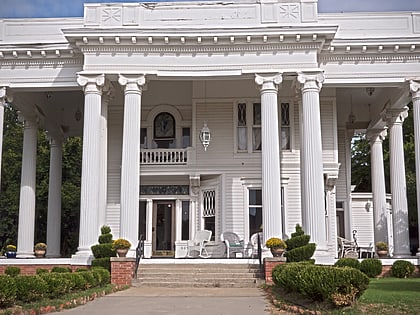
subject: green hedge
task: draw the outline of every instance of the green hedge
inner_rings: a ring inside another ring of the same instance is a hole
[[[316,301],[329,301],[337,306],[345,306],[350,305],[358,299],[368,287],[369,281],[368,277],[358,270],[350,267],[337,267],[325,266],[297,263],[289,263],[279,267],[275,267],[273,271],[273,280],[275,284],[290,292],[296,292],[300,294],[304,297]]]
[[[19,267],[13,266],[7,266],[5,270],[5,274],[10,276],[14,277],[20,274],[21,273],[21,269]]]
[[[95,258],[115,257],[116,257],[116,251],[112,249],[112,243],[109,243],[105,244],[99,244],[91,246],[91,249],[93,254]]]
[[[27,303],[37,301],[41,299],[47,295],[48,287],[46,281],[37,275],[32,275],[28,276],[17,276],[15,279],[17,291],[17,300]]]
[[[382,263],[379,259],[373,258],[367,258],[362,261],[360,266],[360,270],[364,273],[370,278],[374,278],[382,273]]]
[[[402,260],[398,260],[393,263],[393,264],[391,268],[391,274],[393,277],[402,278],[407,278],[411,276],[414,273],[415,267],[413,264],[407,261]]]
[[[56,273],[70,273],[72,272],[71,268],[67,267],[64,267],[56,266],[52,268],[51,272]]]
[[[110,272],[111,270],[111,265],[110,258],[108,257],[104,257],[102,258],[96,258],[93,260],[92,261],[91,266],[94,267],[100,267],[104,268]]]
[[[339,267],[350,267],[360,270],[360,261],[359,263],[358,259],[352,258],[340,258],[335,264],[334,266]]]
[[[92,272],[94,276],[97,281],[99,286],[104,286],[110,283],[111,281],[111,276],[110,272],[106,269],[102,267],[93,267],[92,270]]]
[[[0,275],[0,307],[7,307],[14,304],[16,300],[17,296],[17,289],[15,279],[7,275]]]
[[[45,273],[38,276],[45,280],[48,286],[47,291],[47,296],[51,298],[57,298],[71,291],[72,284],[71,281],[65,278],[62,273]]]

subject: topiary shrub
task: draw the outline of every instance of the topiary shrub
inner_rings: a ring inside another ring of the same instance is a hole
[[[108,257],[105,257],[101,258],[97,258],[92,261],[91,266],[94,267],[101,267],[107,269],[109,272],[111,269],[111,265],[110,258]]]
[[[113,243],[108,243],[106,244],[99,244],[91,246],[91,249],[93,254],[95,258],[115,257],[116,256],[116,252],[113,248]]]
[[[335,264],[334,266],[339,267],[349,267],[354,268],[358,270],[360,270],[360,263],[357,259],[353,258],[340,258]]]
[[[402,278],[407,278],[411,276],[414,273],[415,267],[413,264],[407,261],[401,260],[396,260],[393,264],[391,268],[391,274],[393,277]]]
[[[342,267],[344,268],[297,263],[286,264],[273,274],[273,281],[279,286],[290,292],[295,292],[300,294],[304,297],[316,301],[329,301],[336,306],[345,306],[353,304],[363,293],[367,289],[369,282],[368,277],[358,270],[353,268],[347,267]]]
[[[360,270],[364,273],[370,278],[374,278],[382,273],[382,263],[379,259],[373,258],[367,258],[362,261],[360,266]]]
[[[21,269],[19,267],[13,266],[7,266],[5,270],[5,274],[10,276],[13,277],[14,277],[20,274],[21,273]]]
[[[90,247],[95,258],[92,262],[92,266],[100,266],[106,268],[110,271],[110,266],[111,266],[109,257],[116,257],[116,252],[112,245],[113,245],[111,230],[110,226],[101,226],[101,234],[98,238],[99,243]]]
[[[0,308],[4,308],[12,305],[15,304],[17,297],[17,291],[15,279],[7,275],[0,275]]]
[[[72,272],[71,268],[67,267],[64,267],[56,266],[52,268],[51,272],[56,273],[70,273]]]
[[[32,275],[28,276],[17,276],[15,279],[17,291],[17,299],[25,303],[28,303],[40,300],[47,295],[48,286],[45,280],[43,280],[40,276],[36,275]]]
[[[36,270],[36,274],[38,275],[46,273],[49,273],[49,270],[44,268],[37,268]]]
[[[295,228],[295,232],[293,232],[290,239],[286,240],[288,250],[284,255],[287,259],[288,262],[293,262],[308,261],[313,255],[316,249],[316,243],[309,243],[310,239],[310,236],[305,234],[301,226],[298,223]]]

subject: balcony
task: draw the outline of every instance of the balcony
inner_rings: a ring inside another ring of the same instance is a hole
[[[190,153],[192,148],[177,148],[175,149],[141,149],[140,154],[140,164],[143,165],[186,165],[190,162],[191,158],[190,157]]]

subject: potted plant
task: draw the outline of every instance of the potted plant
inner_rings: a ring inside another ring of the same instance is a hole
[[[117,253],[119,257],[125,257],[127,253],[131,246],[131,243],[127,240],[123,238],[119,238],[119,239],[113,241],[113,243],[112,247]]]
[[[16,251],[17,249],[15,245],[9,244],[10,245],[6,245],[5,250],[7,259],[8,258],[16,258]]]
[[[265,244],[268,249],[269,247],[271,252],[273,256],[274,257],[281,257],[287,247],[286,243],[281,239],[276,237],[271,237],[273,238],[268,239]]]
[[[379,257],[383,257],[387,256],[389,247],[387,243],[380,241],[375,244],[376,246],[376,252]]]
[[[35,244],[34,248],[35,254],[36,257],[41,258],[39,257],[44,257],[46,252],[47,246],[45,243],[40,242],[36,244]]]

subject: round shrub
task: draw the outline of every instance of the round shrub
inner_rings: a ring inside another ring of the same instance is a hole
[[[393,277],[402,278],[406,278],[410,277],[413,273],[415,269],[414,265],[411,263],[407,261],[402,260],[398,260],[393,263],[393,264],[391,268],[391,274]]]
[[[70,291],[76,291],[85,290],[87,286],[87,282],[85,278],[79,273],[62,273],[61,276],[70,281]]]
[[[374,278],[382,273],[382,263],[379,259],[373,258],[367,258],[362,261],[360,266],[360,270],[364,273],[370,278]]]
[[[38,275],[46,273],[49,273],[49,270],[44,268],[37,268],[36,270],[36,274]]]
[[[336,267],[349,267],[354,268],[358,270],[360,270],[360,263],[357,259],[353,258],[340,258],[335,264]]]
[[[67,267],[64,267],[56,266],[52,268],[51,272],[56,273],[72,273],[71,268]]]
[[[30,276],[17,276],[15,279],[17,291],[17,299],[25,303],[30,303],[42,299],[47,293],[48,286],[46,282],[40,276],[36,275]]]
[[[17,291],[15,279],[7,275],[0,275],[0,306],[1,308],[10,306],[11,305],[15,304],[17,296]]]
[[[47,293],[48,297],[53,298],[57,298],[64,294],[69,293],[72,285],[70,280],[69,280],[64,277],[63,277],[61,273],[46,273],[39,275],[39,276],[46,281],[48,287],[47,288]]]
[[[19,267],[13,266],[7,266],[5,270],[5,274],[10,276],[14,277],[20,274],[21,270]]]
[[[97,282],[92,272],[88,270],[84,271],[79,271],[78,274],[79,274],[84,277],[84,278],[86,281],[85,289],[88,289],[96,286],[97,284]]]
[[[108,270],[102,267],[93,267],[92,270],[92,272],[97,281],[99,286],[104,286],[110,283],[111,278],[110,273]]]

